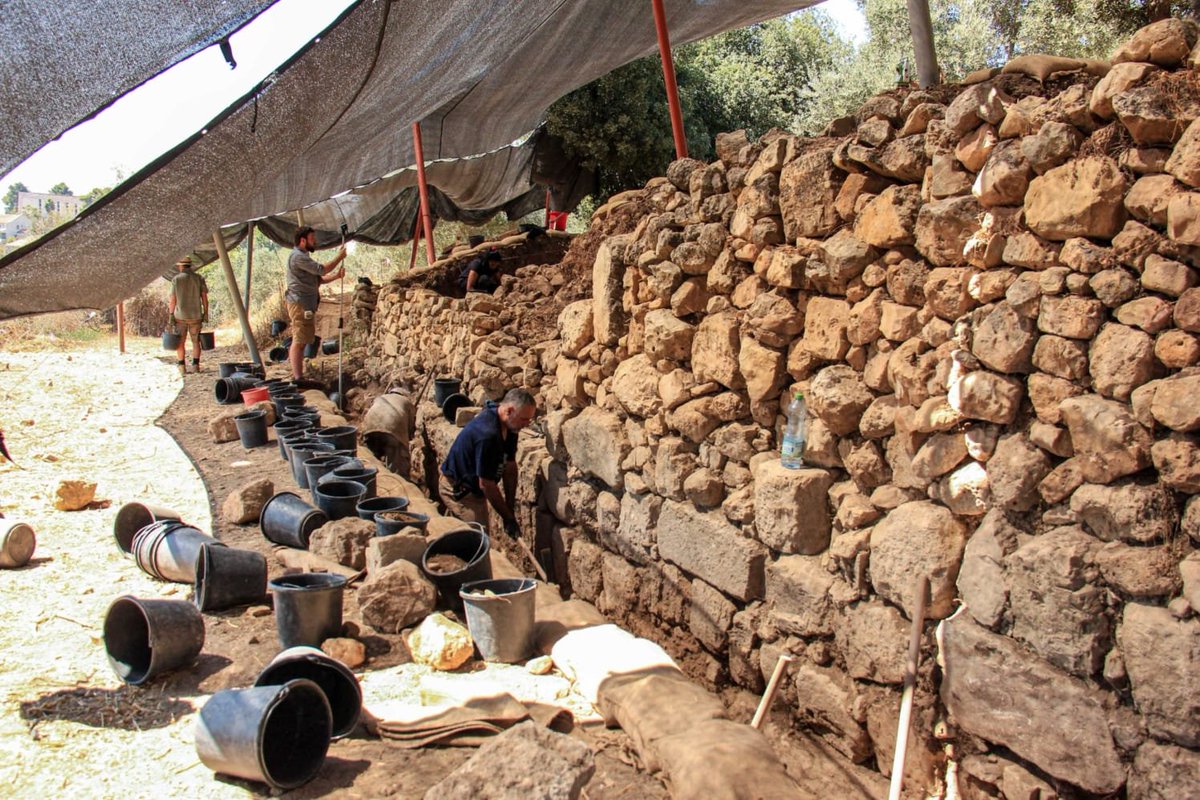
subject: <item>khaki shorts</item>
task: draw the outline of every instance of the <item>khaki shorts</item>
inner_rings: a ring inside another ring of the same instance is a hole
[[[453,497],[455,488],[446,475],[439,470],[439,479],[438,488],[439,496],[449,515],[454,516],[466,522],[477,522],[487,527],[489,523],[488,514],[488,503],[485,497],[469,493],[457,500]]]
[[[298,304],[286,302],[293,341],[302,345],[309,345],[315,337],[315,311],[311,312],[306,320],[305,314],[309,312]]]
[[[179,335],[191,338],[198,337],[201,332],[201,320],[181,320],[176,320],[176,330]]]

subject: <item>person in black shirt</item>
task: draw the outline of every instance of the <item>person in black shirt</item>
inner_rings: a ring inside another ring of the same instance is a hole
[[[499,285],[492,262],[499,262],[502,258],[496,249],[491,249],[478,255],[469,261],[463,273],[463,279],[462,287],[465,292],[476,292],[493,293]]]
[[[506,533],[515,537],[519,534],[519,527],[513,512],[517,479],[516,454],[518,432],[531,423],[536,413],[536,403],[528,391],[518,388],[508,391],[499,405],[489,402],[480,414],[470,421],[458,435],[440,469],[439,494],[449,513],[469,522],[477,522],[488,528],[489,503],[501,517]]]

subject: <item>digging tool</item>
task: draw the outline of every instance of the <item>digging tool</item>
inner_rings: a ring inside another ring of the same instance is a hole
[[[778,690],[781,681],[789,665],[796,660],[794,656],[785,654],[780,657],[776,664],[763,696],[757,708],[751,723],[751,728],[760,729],[763,722]]]
[[[523,552],[528,558],[532,564],[535,571],[540,579],[544,582],[549,583],[548,577],[529,547],[519,536],[512,538],[519,546]]]
[[[929,582],[928,577],[922,575],[916,579],[916,604],[913,615],[908,654],[905,669],[903,690],[889,792],[889,800],[900,800],[903,781],[903,771],[908,741],[915,684],[920,653],[920,645],[925,619]]]
[[[338,399],[337,406],[339,411],[344,410],[345,398],[343,384],[344,315],[344,281],[346,269],[343,262],[339,284],[339,310],[338,333]],[[341,241],[342,247],[345,248],[348,229],[348,225],[344,221],[340,227]]]

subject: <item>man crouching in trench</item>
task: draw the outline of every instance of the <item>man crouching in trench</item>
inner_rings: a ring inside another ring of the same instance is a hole
[[[520,533],[514,510],[517,477],[516,456],[518,433],[531,424],[536,412],[536,402],[529,392],[519,387],[507,391],[499,405],[488,401],[481,412],[460,431],[440,469],[438,490],[441,498],[449,513],[469,522],[477,522],[488,528],[488,503],[501,516],[505,533],[515,538]]]

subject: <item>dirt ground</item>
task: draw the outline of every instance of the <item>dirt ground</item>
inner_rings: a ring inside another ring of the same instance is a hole
[[[256,525],[232,526],[219,521],[219,507],[230,491],[252,479],[269,476],[280,490],[296,488],[274,445],[246,452],[238,442],[214,445],[204,427],[219,408],[211,396],[218,361],[244,359],[240,347],[207,354],[204,372],[181,379],[156,339],[129,339],[127,355],[120,355],[112,337],[81,345],[57,345],[19,352],[0,352],[0,425],[16,464],[0,463],[0,514],[32,524],[39,544],[29,567],[0,571],[0,778],[7,797],[177,797],[242,798],[266,793],[265,786],[213,775],[196,757],[191,738],[196,712],[212,691],[249,685],[278,650],[273,618],[263,606],[206,614],[206,644],[196,664],[135,688],[122,685],[108,663],[101,638],[104,613],[118,595],[188,598],[189,586],[159,582],[144,574],[115,547],[112,521],[122,503],[139,500],[172,507],[191,523],[231,545],[270,552]],[[317,778],[288,797],[418,797],[474,752],[464,748],[396,749],[361,730],[333,745]],[[586,789],[588,798],[662,798],[668,795],[660,781],[639,770],[627,735],[588,725],[574,731],[597,751],[597,773]],[[97,500],[89,510],[66,512],[53,509],[55,489],[64,478],[95,482]],[[409,661],[408,652],[399,636],[364,635],[371,670]],[[357,621],[357,604],[349,591],[345,618]],[[236,332],[221,331],[217,343],[236,341]],[[283,569],[269,557],[272,578]]]

